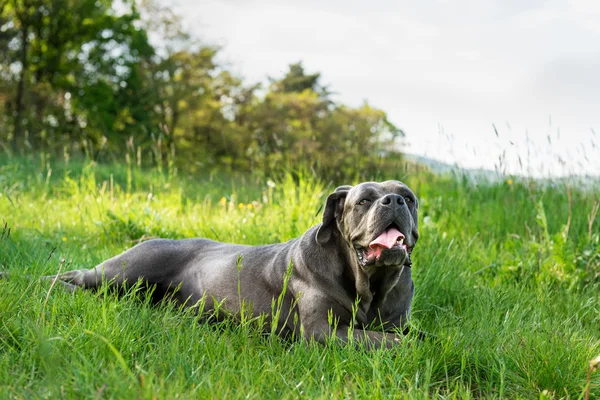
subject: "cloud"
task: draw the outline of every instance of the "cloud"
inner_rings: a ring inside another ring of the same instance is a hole
[[[568,1],[557,1],[549,2],[542,6],[525,11],[519,14],[517,19],[523,24],[535,27],[547,27],[554,24],[566,24],[578,29],[583,29],[596,34],[600,33],[600,2],[593,0],[572,0]]]

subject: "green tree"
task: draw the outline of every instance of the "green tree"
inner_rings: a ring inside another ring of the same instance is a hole
[[[281,80],[271,79],[270,89],[261,100],[256,101],[249,115],[242,121],[237,121],[245,126],[244,130],[252,139],[246,154],[249,164],[255,165],[268,172],[283,166],[312,168],[324,176],[348,176],[361,169],[367,175],[379,166],[381,156],[393,153],[395,148],[395,141],[405,134],[388,120],[386,113],[365,103],[359,109],[336,104],[328,99],[328,92],[320,83],[320,74],[306,74],[300,63],[290,65],[290,69]]]
[[[330,95],[326,87],[321,85],[319,81],[321,77],[320,73],[306,74],[303,66],[301,62],[297,62],[289,65],[289,70],[283,78],[279,80],[270,78],[272,84],[270,89],[274,92],[295,92],[299,93],[309,89],[324,98]]]
[[[97,141],[104,135],[113,133],[114,125],[124,107],[114,98],[123,99],[117,93],[128,85],[128,80],[140,59],[152,53],[144,31],[135,27],[138,17],[134,3],[123,1],[119,12],[112,7],[112,0],[8,0],[0,10],[9,36],[9,48],[3,58],[3,81],[14,86],[12,98],[4,102],[5,110],[14,117],[11,137],[15,149],[24,143],[34,147],[53,145],[62,142],[69,143],[74,137],[87,136]]]
[[[366,174],[381,166],[380,159],[393,153],[394,141],[404,133],[391,123],[384,112],[367,104],[354,108],[332,102],[327,86],[322,84],[320,73],[308,73],[300,62],[291,65],[282,78],[269,78],[270,83],[265,90],[258,84],[247,84],[217,62],[219,47],[203,44],[183,28],[179,17],[158,0],[120,0],[117,8],[113,0],[5,0],[0,7],[0,144],[9,142],[14,151],[24,151],[31,148],[57,152],[66,149],[83,151],[93,158],[122,157],[124,144],[130,153],[136,145],[138,154],[149,152],[154,163],[176,162],[188,169],[204,168],[253,169],[271,173],[283,167],[309,167],[328,177],[352,175],[358,170]]]

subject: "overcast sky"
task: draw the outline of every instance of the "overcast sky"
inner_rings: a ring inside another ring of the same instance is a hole
[[[575,172],[600,175],[600,4],[600,0],[546,1],[488,0],[467,1],[337,0],[268,1],[264,0],[175,0],[186,25],[205,42],[222,45],[221,60],[248,82],[264,81],[267,76],[282,77],[290,63],[302,61],[308,72],[320,72],[324,83],[337,93],[337,100],[355,107],[367,99],[369,103],[386,111],[391,121],[407,133],[405,151],[468,167],[494,168],[502,165],[508,172],[553,175]]]

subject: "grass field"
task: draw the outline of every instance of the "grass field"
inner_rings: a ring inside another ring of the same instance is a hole
[[[287,341],[260,334],[251,323],[200,324],[196,315],[168,304],[154,306],[133,292],[119,299],[111,293],[69,292],[36,279],[45,274],[92,266],[145,239],[199,237],[251,244],[279,242],[295,237],[320,221],[319,209],[332,185],[305,174],[298,179],[284,174],[267,179],[214,175],[188,177],[166,170],[141,170],[131,166],[44,162],[34,158],[0,162],[0,269],[10,273],[10,279],[0,279],[0,398],[257,398],[436,398],[463,399],[476,398],[583,399],[588,385],[590,399],[600,398],[600,371],[592,372],[588,382],[589,361],[600,354],[600,185],[574,180],[539,182],[514,178],[495,183],[478,183],[455,177],[442,178],[401,168],[384,178],[400,179],[413,188],[420,201],[420,239],[413,256],[416,288],[412,324],[437,336],[438,340],[421,342],[412,336],[396,348],[369,352],[360,348]]]

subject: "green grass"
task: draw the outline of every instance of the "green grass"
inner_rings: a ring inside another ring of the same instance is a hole
[[[589,360],[600,354],[600,222],[593,210],[600,201],[600,186],[571,181],[541,182],[521,180],[474,184],[464,180],[405,170],[388,178],[401,179],[415,190],[420,200],[420,240],[413,255],[416,290],[412,324],[437,336],[440,340],[421,342],[412,337],[393,349],[368,352],[360,348],[287,341],[260,334],[251,323],[201,324],[193,313],[166,303],[156,306],[132,292],[120,299],[109,293],[80,292],[72,294],[38,281],[38,276],[94,265],[142,240],[154,237],[207,237],[223,241],[253,244],[279,242],[298,236],[321,219],[318,212],[333,184],[318,181],[306,173],[298,180],[287,174],[267,180],[245,176],[185,176],[169,170],[143,170],[131,165],[60,164],[32,159],[0,162],[0,268],[11,273],[10,279],[0,280],[0,398],[431,398],[560,398],[583,399]],[[600,372],[592,373],[590,398],[600,398]]]

